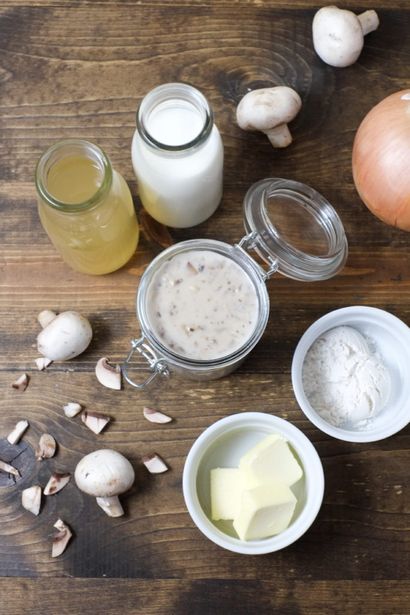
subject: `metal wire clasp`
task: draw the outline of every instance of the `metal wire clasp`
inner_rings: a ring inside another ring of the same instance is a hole
[[[154,352],[146,341],[144,336],[140,337],[140,338],[131,340],[131,349],[126,359],[121,367],[124,378],[130,385],[138,389],[143,389],[151,383],[159,374],[163,376],[169,376],[169,369],[164,359],[158,358]],[[144,371],[148,370],[151,374],[141,383],[137,383],[128,375],[128,369],[131,364],[130,362],[132,357],[136,351],[145,359],[149,366],[148,368],[144,366],[142,367],[134,366],[131,368],[135,371]]]
[[[278,260],[273,258],[266,254],[262,254],[259,248],[258,241],[259,233],[256,231],[252,231],[243,237],[239,243],[235,245],[236,248],[245,253],[252,259],[254,263],[257,267],[265,281],[271,277],[278,269]],[[269,265],[269,269],[267,271],[257,263],[248,252],[248,250],[253,250],[262,257],[265,262]]]

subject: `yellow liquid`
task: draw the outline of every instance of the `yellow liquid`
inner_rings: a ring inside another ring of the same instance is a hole
[[[39,200],[39,213],[42,224],[54,245],[67,264],[79,271],[92,274],[102,274],[111,272],[121,267],[131,258],[137,246],[139,235],[139,229],[131,194],[125,180],[116,171],[112,169],[112,186],[101,201],[83,211],[70,210],[70,206],[85,202],[93,196],[101,185],[103,179],[101,171],[92,160],[84,156],[70,156],[57,161],[49,170],[46,183],[48,192],[56,199],[65,204],[63,212]]]

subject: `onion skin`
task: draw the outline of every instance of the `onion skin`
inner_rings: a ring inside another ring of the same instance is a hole
[[[372,108],[360,125],[353,144],[352,166],[354,183],[361,198],[371,212],[384,222],[410,232],[410,88],[390,95]]]

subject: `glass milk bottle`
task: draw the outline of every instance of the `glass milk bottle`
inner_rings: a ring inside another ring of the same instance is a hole
[[[133,255],[137,246],[139,235],[139,229],[132,198],[130,191],[123,177],[113,169],[107,156],[99,147],[87,141],[78,139],[67,139],[53,145],[41,156],[36,169],[36,187],[38,195],[38,209],[41,222],[51,241],[66,263],[77,271],[90,274],[103,274],[111,272],[123,266]]]
[[[137,114],[137,125],[132,144],[132,162],[138,182],[140,198],[144,207],[151,216],[161,223],[176,228],[185,228],[199,224],[212,215],[218,206],[222,197],[223,163],[223,146],[220,134],[213,120],[213,114],[205,97],[192,86],[180,83],[170,83],[159,86],[147,94],[140,104]]]

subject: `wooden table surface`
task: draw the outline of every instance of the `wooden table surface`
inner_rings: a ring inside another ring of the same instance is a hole
[[[375,444],[355,444],[332,439],[314,427],[301,413],[292,390],[290,375],[292,355],[300,336],[315,319],[336,308],[359,304],[385,308],[410,325],[409,234],[382,224],[362,205],[351,180],[351,149],[355,131],[367,111],[386,95],[409,86],[410,46],[410,5],[408,0],[362,0],[359,7],[379,9],[381,28],[367,37],[361,59],[351,68],[335,69],[322,63],[312,49],[311,20],[321,2],[258,0],[27,1],[3,0],[0,9],[0,140],[1,282],[0,433],[4,439],[19,418],[31,422],[14,462],[23,475],[15,484],[6,474],[0,475],[0,614],[54,613],[228,614],[377,613],[402,615],[409,612],[410,428]],[[137,189],[131,166],[130,147],[138,101],[154,86],[171,81],[188,81],[204,92],[211,104],[225,144],[224,196],[220,208],[206,223],[192,229],[171,231],[174,240],[205,237],[234,242],[243,237],[242,199],[250,184],[265,177],[276,176],[299,180],[313,186],[332,202],[343,220],[350,244],[347,265],[335,279],[319,283],[299,283],[278,275],[270,281],[271,316],[265,335],[241,368],[229,377],[209,383],[183,382],[173,378],[140,394],[126,385],[121,392],[106,390],[95,380],[94,367],[101,355],[120,363],[140,328],[135,315],[135,294],[141,274],[161,248],[143,231],[136,254],[122,271],[96,278],[74,272],[61,261],[42,228],[37,213],[33,176],[36,160],[48,146],[64,137],[84,137],[102,146],[129,183],[139,212]],[[205,538],[194,525],[184,505],[181,483],[184,461],[193,442],[205,428],[221,417],[248,410],[264,411],[290,420],[313,442],[323,462],[326,484],[324,503],[314,524],[296,544],[270,555],[250,557],[224,551]],[[44,486],[52,469],[72,472],[82,455],[102,446],[122,451],[134,465],[138,481],[124,500],[126,516],[111,520],[71,483],[58,495],[47,498],[37,518],[21,508],[21,490],[38,481]],[[263,135],[242,132],[235,123],[235,105],[249,88],[286,83],[300,93],[304,107],[292,127],[295,142],[286,150],[274,151]],[[44,308],[78,310],[91,320],[95,336],[87,352],[70,362],[52,364],[44,373],[36,370],[37,313]],[[61,405],[72,399],[115,418],[103,434],[96,436],[79,421],[64,418]],[[60,516],[71,525],[75,536],[64,554],[55,560],[49,555],[54,522]],[[34,450],[41,432],[53,433],[59,444],[56,458],[36,463]],[[150,476],[141,463],[141,455],[156,450],[171,466],[164,475]],[[175,419],[168,427],[149,424],[141,414],[145,405],[165,411]],[[23,394],[9,386],[22,371],[30,375],[30,385]],[[351,0],[344,7],[358,8]]]

